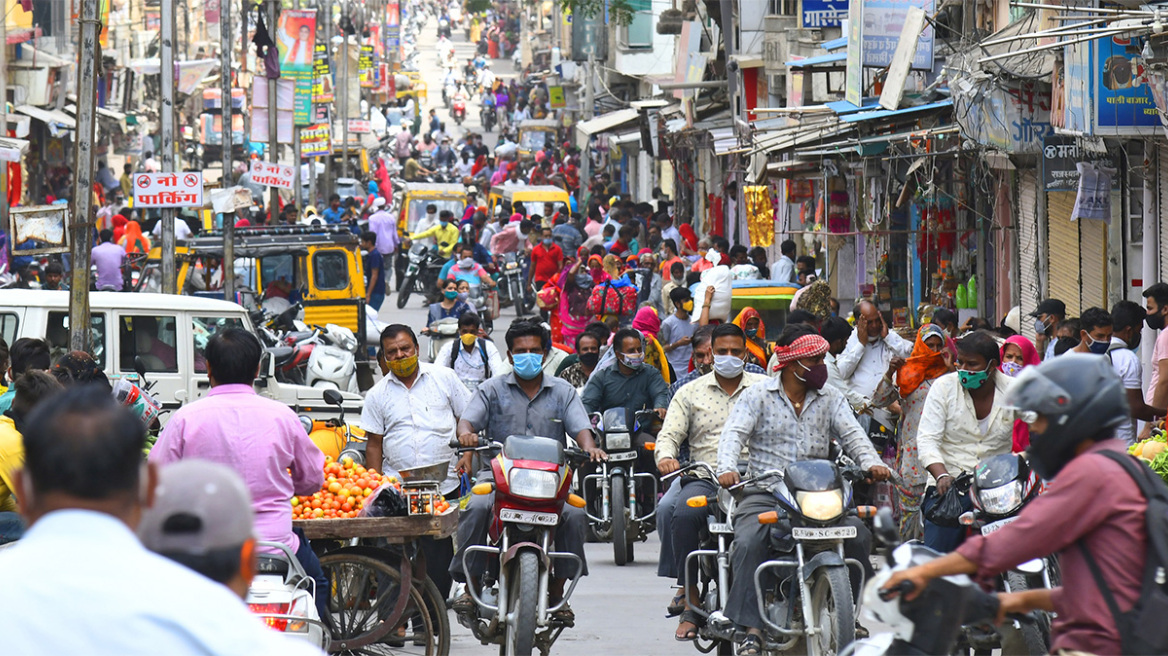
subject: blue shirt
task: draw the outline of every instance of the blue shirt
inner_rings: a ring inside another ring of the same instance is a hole
[[[383,256],[375,249],[370,251],[363,256],[365,273],[367,281],[371,279],[374,272],[378,273],[376,282],[373,284],[372,295],[385,295],[385,275],[383,261]]]
[[[82,510],[58,510],[41,517],[16,545],[0,552],[0,572],[4,572],[4,594],[0,596],[0,632],[6,654],[80,654],[95,655],[166,654],[170,656],[217,654],[322,654],[304,642],[288,638],[264,625],[228,588],[166,558],[146,550],[126,525],[108,514]],[[63,621],[62,610],[80,605],[84,611],[68,613],[68,621]]]
[[[330,224],[335,224],[340,223],[344,210],[341,208],[334,209],[330,207],[327,207],[323,210],[322,215],[325,221]]]

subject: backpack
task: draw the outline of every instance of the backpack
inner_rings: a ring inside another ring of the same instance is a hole
[[[490,379],[492,374],[485,346],[485,340],[480,338],[476,340],[482,357],[484,369],[484,380]],[[449,367],[452,371],[462,348],[460,340],[454,343],[451,353]]]
[[[1163,619],[1168,616],[1168,581],[1165,576],[1168,571],[1168,485],[1148,467],[1144,466],[1128,455],[1102,450],[1100,453],[1121,465],[1136,483],[1147,501],[1146,520],[1148,547],[1140,594],[1132,608],[1121,613],[1097,563],[1083,541],[1078,542],[1079,548],[1115,620],[1121,640],[1122,653],[1132,655],[1168,654],[1168,624]]]
[[[611,281],[607,281],[603,286],[594,288],[587,304],[587,309],[590,314],[598,316],[604,315],[631,316],[637,311],[637,292],[635,287],[629,286],[618,288],[613,287]]]

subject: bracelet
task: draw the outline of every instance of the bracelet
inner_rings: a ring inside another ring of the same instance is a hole
[[[935,479],[938,483],[942,478],[946,477],[953,478],[948,472],[944,473],[939,476],[935,477]]]

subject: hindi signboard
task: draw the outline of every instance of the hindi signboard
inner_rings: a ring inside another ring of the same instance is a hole
[[[348,122],[348,128],[349,132],[357,134],[366,134],[371,132],[371,122],[367,120],[355,119],[350,119]]]
[[[203,174],[199,172],[174,172],[170,173],[134,173],[134,207],[182,208],[187,207],[203,207]]]
[[[373,88],[376,86],[374,57],[374,49],[372,45],[361,45],[360,52],[358,63],[360,88]]]
[[[841,27],[841,20],[848,17],[848,0],[803,0],[801,4],[801,13],[802,27],[816,29],[827,27]]]
[[[313,99],[316,16],[316,9],[286,9],[281,12],[277,26],[276,37],[281,76],[295,81],[295,101],[293,109],[293,120],[296,125],[308,125],[311,121],[311,104]]]
[[[332,78],[330,68],[328,49],[325,44],[316,44],[314,54],[312,93],[312,103],[317,104],[331,103],[334,99]]]
[[[1080,175],[1077,165],[1081,162],[1089,162],[1113,168],[1118,165],[1116,153],[1105,154],[1089,152],[1079,147],[1077,138],[1065,136],[1049,136],[1044,140],[1042,163],[1044,190],[1052,192],[1057,191],[1067,191],[1078,192]],[[1112,177],[1112,190],[1120,178]]]
[[[332,150],[331,143],[331,133],[329,124],[327,122],[314,124],[301,130],[301,155],[305,158],[331,155]]]
[[[863,66],[883,68],[891,64],[902,32],[909,8],[916,7],[923,9],[926,16],[934,15],[934,0],[864,0],[861,13],[849,12],[849,21],[862,22]],[[932,70],[933,64],[935,31],[931,23],[927,23],[920,36],[912,63],[912,69]],[[852,42],[849,34],[849,53]]]
[[[293,166],[261,161],[257,159],[252,161],[251,170],[251,181],[262,185],[284,189],[293,189],[294,171]]]

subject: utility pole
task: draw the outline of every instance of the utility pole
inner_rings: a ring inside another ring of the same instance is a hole
[[[176,23],[175,0],[162,0],[161,9],[161,143],[160,151],[162,172],[175,173],[174,115],[175,85],[175,67],[174,58]],[[162,292],[169,294],[177,294],[177,279],[175,261],[175,209],[167,207],[161,209],[161,236]]]
[[[278,164],[278,118],[277,79],[269,78],[267,82],[268,90],[269,161],[274,164]],[[275,224],[279,203],[279,193],[278,188],[273,186],[270,190],[270,197],[268,209],[268,224]],[[277,0],[267,0],[268,22],[270,33],[274,36],[277,30],[278,10]]]
[[[731,115],[733,119],[733,129],[737,142],[741,147],[743,136],[739,123],[746,124],[745,100],[739,82],[740,69],[736,65],[733,71],[727,66],[727,89],[731,104]],[[724,51],[728,62],[734,61],[730,58],[736,53],[735,43],[737,28],[735,14],[735,3],[724,0],[720,3],[723,31],[722,29]],[[733,175],[735,186],[735,216],[729,217],[726,223],[727,232],[733,231],[736,236],[744,209],[744,183],[742,155],[734,155],[737,162]]]
[[[0,136],[8,137],[7,114],[7,36],[6,19],[0,21],[0,66]],[[0,227],[8,237],[6,241],[6,247],[9,253],[8,261],[11,262],[11,235],[13,234],[10,223],[8,196],[8,162],[0,162]]]
[[[341,115],[342,148],[341,177],[348,177],[348,166],[349,146],[348,142],[349,94],[350,85],[349,72],[349,37],[346,27],[346,20],[349,14],[348,0],[342,0],[342,12],[341,35],[343,39],[341,59],[341,76],[343,87],[343,92],[340,111]]]
[[[91,205],[93,178],[93,156],[92,145],[95,140],[96,122],[96,67],[99,60],[100,0],[82,0],[78,54],[77,121],[77,136],[74,142],[74,170],[72,220],[69,227],[72,263],[69,320],[71,350],[90,351],[90,315],[89,292],[90,283],[91,219],[94,209]]]
[[[293,196],[292,207],[298,206],[300,201],[302,160],[301,155],[301,136],[302,126],[298,125],[294,119],[293,130],[293,151],[293,165],[294,169],[293,174]],[[294,0],[294,9],[301,9],[301,0]],[[311,115],[311,100],[309,106]],[[295,107],[295,97],[294,99],[294,109]]]
[[[233,185],[233,132],[232,128],[233,110],[232,104],[231,57],[232,44],[231,37],[231,0],[222,0],[220,7],[220,51],[222,109],[221,114],[223,139],[221,189],[230,189]],[[223,285],[225,300],[234,301],[234,277],[233,272],[234,250],[234,215],[224,212],[223,217],[223,235],[224,253],[222,265],[223,269]]]
[[[583,117],[585,121],[593,119],[594,103],[594,84],[593,77],[595,72],[594,47],[589,45],[587,67],[585,74],[585,95],[583,113]],[[585,143],[582,148],[581,169],[581,196],[578,200],[582,205],[592,182],[592,161],[590,145],[591,135],[587,135]]]
[[[333,162],[332,151],[334,147],[332,130],[335,118],[333,107],[326,107],[326,120],[328,127],[330,149],[324,159],[325,171],[324,189],[321,195],[326,199],[331,195],[333,186]],[[329,71],[331,77],[337,63],[335,57],[332,56],[332,44],[331,40],[333,27],[332,0],[323,0],[325,16],[324,27],[325,31],[324,40],[326,55],[329,65]],[[316,205],[315,187],[313,187],[310,201]],[[334,99],[334,108],[336,100],[336,84],[332,88]],[[316,177],[314,168],[311,179],[315,181]],[[312,165],[315,167],[315,157]]]

